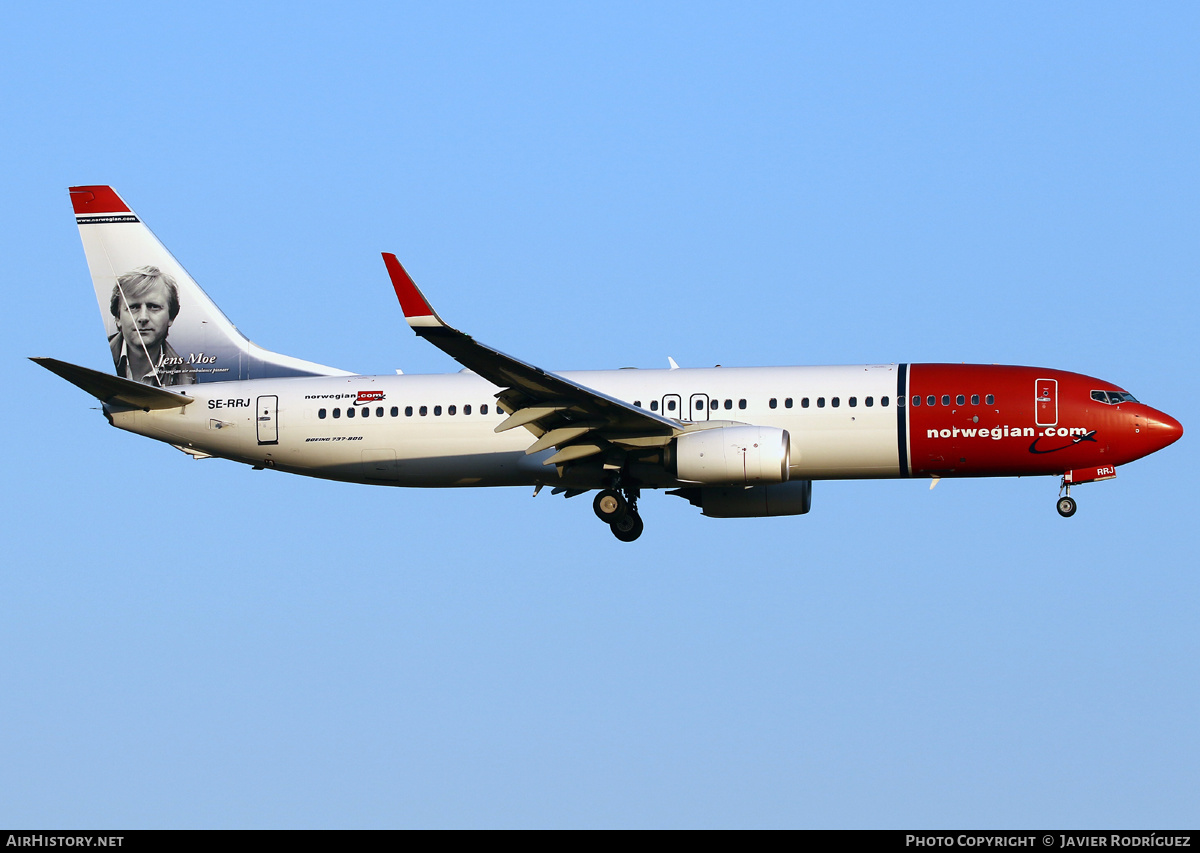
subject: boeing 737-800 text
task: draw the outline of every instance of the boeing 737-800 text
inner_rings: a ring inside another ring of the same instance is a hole
[[[110,373],[42,357],[33,360],[98,398],[111,425],[169,443],[195,458],[220,457],[262,468],[357,483],[417,487],[546,486],[570,496],[595,490],[593,509],[619,539],[632,542],[643,531],[638,502],[644,489],[669,489],[714,517],[783,516],[809,512],[813,479],[1054,475],[1061,480],[1057,509],[1065,518],[1076,511],[1071,485],[1115,477],[1117,467],[1155,452],[1182,436],[1180,422],[1104,380],[1054,369],[996,365],[924,364],[634,370],[551,373],[490,348],[443,322],[392,254],[382,256],[409,327],[467,369],[447,375],[359,375],[267,351],[246,340],[110,186],[81,186],[69,190],[113,359]]]

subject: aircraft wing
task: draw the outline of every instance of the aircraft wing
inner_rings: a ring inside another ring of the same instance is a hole
[[[525,452],[534,453],[554,447],[558,451],[544,463],[560,465],[601,455],[606,467],[620,468],[627,449],[659,447],[684,430],[680,423],[645,410],[505,354],[479,342],[445,323],[434,311],[393,253],[383,253],[383,258],[407,321],[414,331],[472,371],[505,390],[495,396],[509,417],[496,428],[496,433],[523,426],[538,438]]]
[[[63,378],[105,403],[126,405],[147,410],[158,409],[180,408],[194,402],[194,398],[168,390],[50,358],[34,356],[31,360]]]

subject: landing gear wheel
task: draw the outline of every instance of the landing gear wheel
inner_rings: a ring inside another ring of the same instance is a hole
[[[618,491],[606,489],[599,492],[593,503],[594,512],[599,519],[610,524],[616,523],[625,517],[629,510],[628,502]]]
[[[611,523],[610,527],[615,537],[624,542],[631,542],[640,537],[644,528],[644,523],[637,512],[630,510],[619,520]]]
[[[1075,514],[1077,507],[1076,501],[1069,496],[1065,496],[1058,499],[1056,507],[1059,514],[1065,518],[1071,517]]]

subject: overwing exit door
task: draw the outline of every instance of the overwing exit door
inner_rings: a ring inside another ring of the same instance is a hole
[[[278,399],[276,395],[266,395],[257,397],[256,416],[258,445],[271,445],[278,444],[277,414]]]
[[[1057,423],[1057,380],[1051,379],[1040,379],[1036,380],[1035,399],[1036,424],[1040,426],[1049,426]]]
[[[692,421],[701,421],[708,420],[708,395],[704,394],[691,394],[689,402],[689,419]]]

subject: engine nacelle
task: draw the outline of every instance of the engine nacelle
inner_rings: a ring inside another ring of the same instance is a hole
[[[789,476],[790,454],[790,438],[787,431],[778,428],[747,425],[716,428],[685,433],[674,440],[670,448],[669,467],[678,479],[708,485],[753,485],[786,482]]]
[[[692,487],[675,490],[669,493],[686,498],[694,505],[700,507],[705,516],[719,518],[769,517],[806,514],[811,508],[812,480],[795,480],[790,482],[747,487]]]

